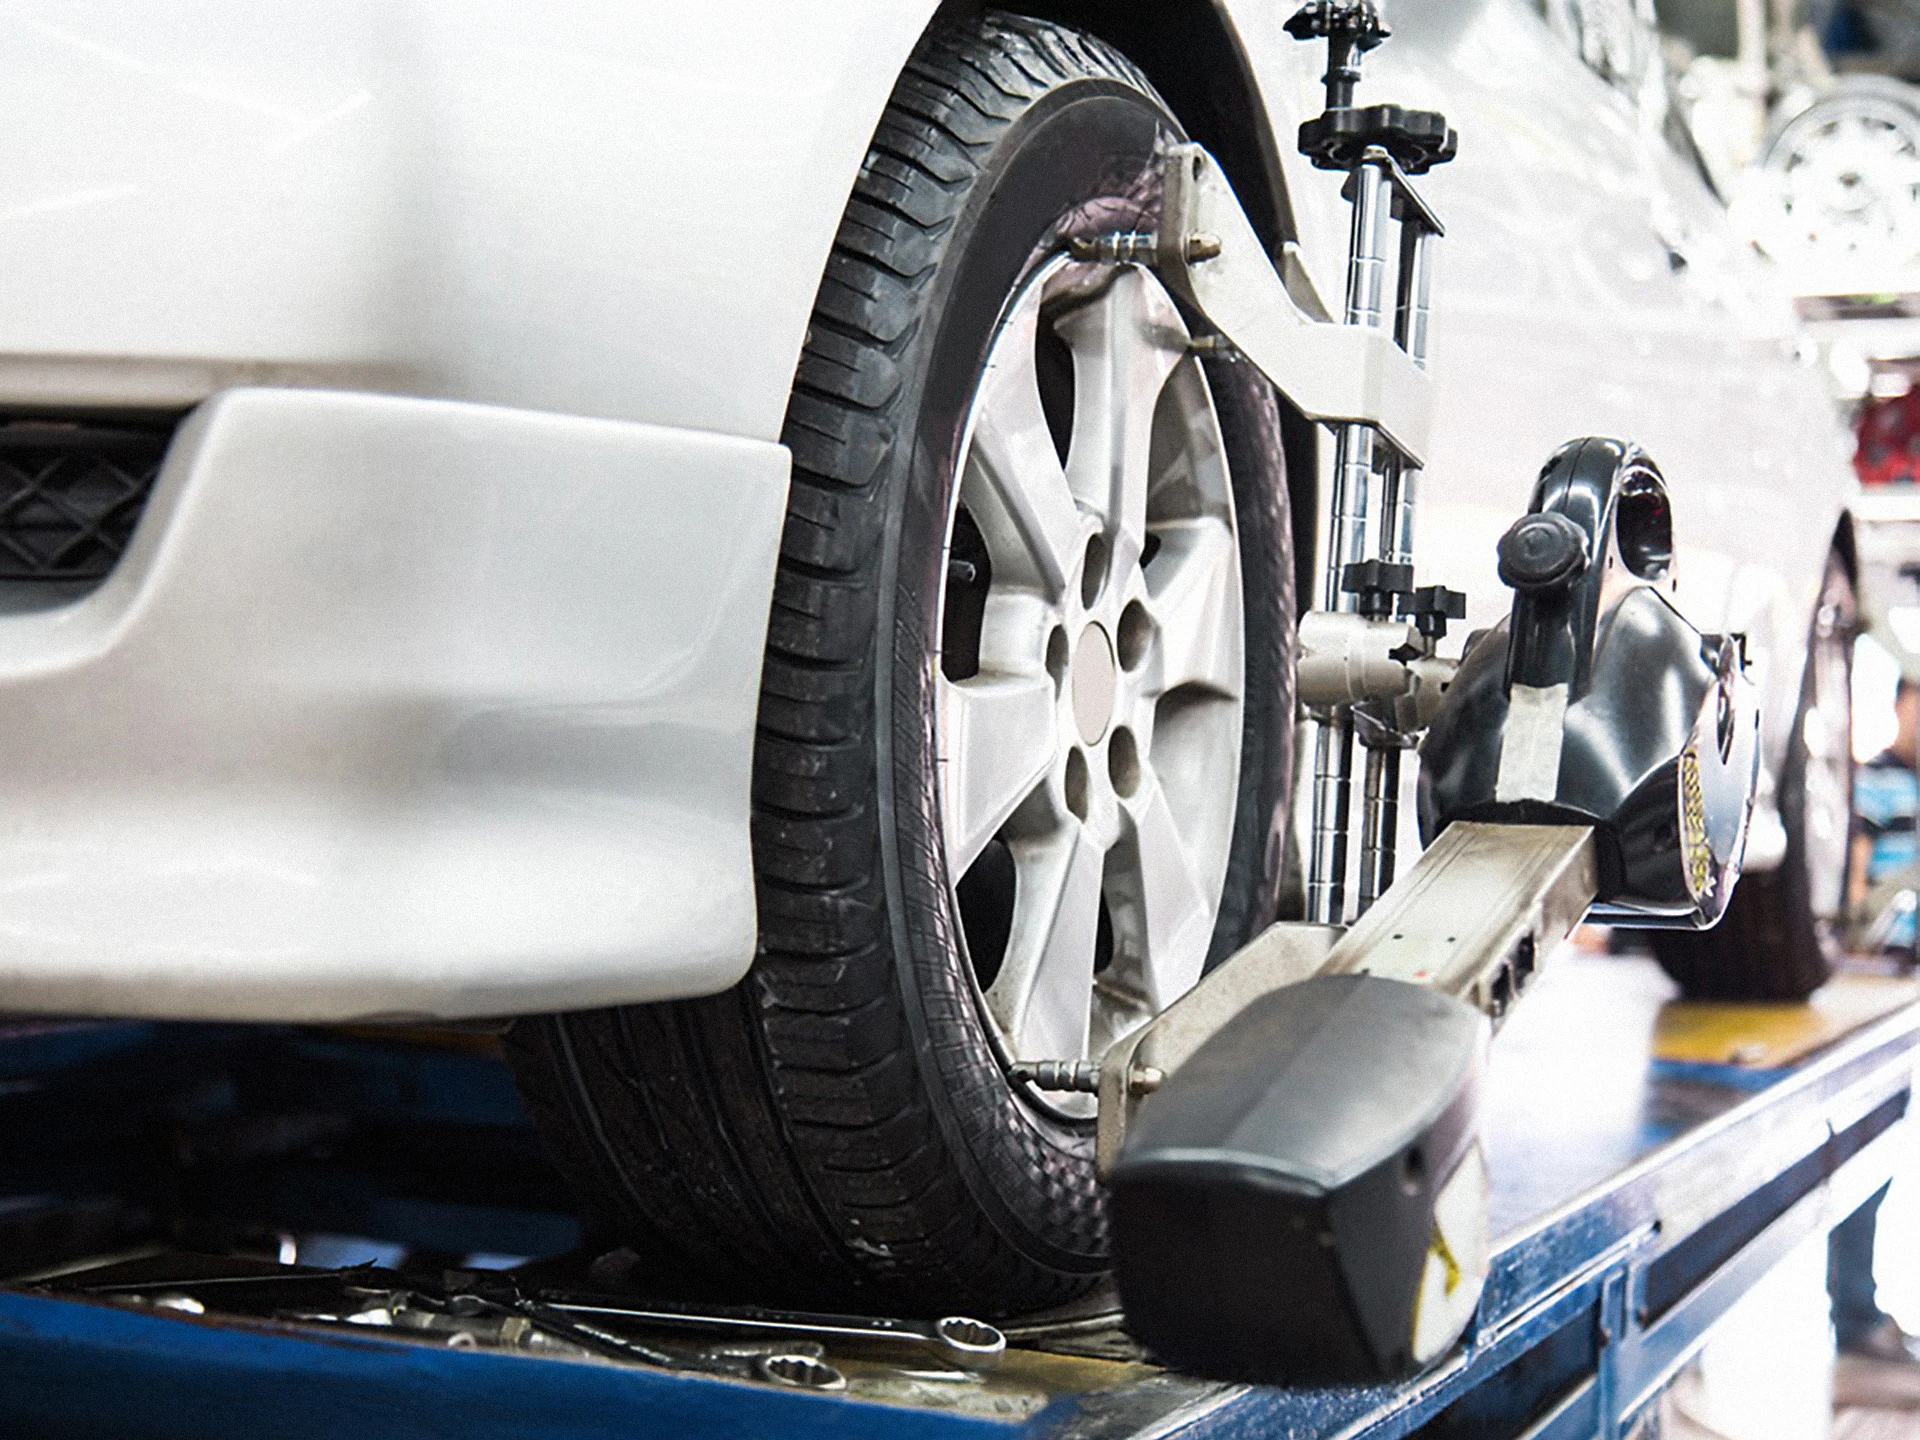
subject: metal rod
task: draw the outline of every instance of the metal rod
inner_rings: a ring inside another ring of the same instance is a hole
[[[1398,807],[1401,760],[1397,736],[1383,731],[1368,749],[1364,784],[1360,875],[1357,908],[1362,914],[1394,883],[1398,837]],[[1402,215],[1395,320],[1395,340],[1424,370],[1428,343],[1434,233],[1412,216]],[[1383,465],[1380,538],[1381,558],[1389,563],[1413,564],[1416,515],[1421,472],[1393,455]]]
[[[1391,161],[1382,152],[1370,151],[1369,156],[1353,171],[1353,210],[1345,319],[1347,324],[1378,329],[1382,323],[1387,267],[1386,237],[1393,220]]]
[[[1398,800],[1402,751],[1396,746],[1368,746],[1366,759],[1365,792],[1358,897],[1358,908],[1362,914],[1394,883],[1398,828]]]
[[[1432,279],[1433,233],[1416,221],[1409,219],[1402,221],[1395,321],[1395,340],[1419,368],[1426,369]],[[1419,476],[1417,468],[1405,467],[1396,455],[1383,468],[1381,558],[1391,563],[1412,563]]]
[[[1332,610],[1352,609],[1356,601],[1340,589],[1345,566],[1368,559],[1368,527],[1378,447],[1375,429],[1365,424],[1346,424],[1337,429],[1327,562],[1323,580],[1322,607]],[[1350,326],[1375,329],[1382,327],[1387,265],[1387,232],[1392,219],[1391,179],[1386,163],[1365,163],[1354,171],[1352,188],[1352,222],[1345,321]]]
[[[1353,732],[1350,712],[1343,708],[1318,722],[1315,734],[1315,762],[1312,817],[1312,838],[1307,889],[1307,919],[1318,924],[1339,924],[1343,922],[1353,753]]]
[[[1317,718],[1312,824],[1307,890],[1307,917],[1316,923],[1337,924],[1344,919],[1354,740],[1352,714],[1341,709]],[[1326,566],[1323,577],[1322,606],[1331,611],[1353,610],[1358,600],[1340,588],[1346,566],[1368,558],[1373,482],[1381,448],[1374,428],[1363,424],[1346,424],[1337,429]],[[1352,214],[1345,321],[1349,325],[1378,329],[1383,325],[1388,258],[1387,239],[1393,211],[1390,165],[1384,158],[1357,166],[1351,181]]]
[[[1396,341],[1418,366],[1425,369],[1428,347],[1432,275],[1433,233],[1420,223],[1410,219],[1402,224],[1395,335]]]
[[[1346,612],[1355,608],[1358,598],[1340,587],[1346,566],[1368,559],[1373,480],[1378,464],[1379,445],[1377,433],[1369,424],[1343,424],[1337,431],[1327,565],[1323,578],[1322,608]]]

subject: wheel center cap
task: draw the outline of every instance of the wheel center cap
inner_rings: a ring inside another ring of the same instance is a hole
[[[1097,743],[1104,735],[1111,720],[1116,684],[1117,669],[1112,643],[1100,624],[1089,624],[1082,633],[1072,660],[1070,682],[1073,713],[1082,740],[1089,745]]]

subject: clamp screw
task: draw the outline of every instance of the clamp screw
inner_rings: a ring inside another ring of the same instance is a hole
[[[1016,1083],[1028,1084],[1042,1091],[1097,1094],[1100,1088],[1101,1066],[1095,1061],[1038,1060],[1017,1062],[1009,1068],[1009,1078]],[[1128,1091],[1135,1096],[1142,1096],[1158,1089],[1165,1079],[1165,1073],[1157,1067],[1136,1065],[1129,1068]]]
[[[1128,264],[1151,266],[1158,258],[1158,235],[1153,232],[1110,232],[1094,236],[1075,236],[1068,240],[1069,255],[1075,260],[1085,262]]]
[[[1074,260],[1085,262],[1130,264],[1152,266],[1159,259],[1159,235],[1155,232],[1111,232],[1094,236],[1075,236],[1068,240],[1068,252]],[[1194,232],[1182,237],[1181,256],[1187,263],[1198,263],[1217,258],[1224,250],[1220,236],[1206,232]]]
[[[1336,0],[1310,0],[1284,24],[1288,33],[1300,41],[1326,37],[1329,48],[1329,69],[1324,78],[1328,109],[1348,108],[1352,104],[1354,88],[1360,78],[1357,57],[1378,46],[1392,34],[1379,15],[1376,5],[1366,0],[1344,4]]]
[[[1184,259],[1190,263],[1199,263],[1219,257],[1223,251],[1223,242],[1219,236],[1208,232],[1193,232],[1184,237],[1182,251]]]
[[[1454,158],[1458,139],[1442,114],[1383,104],[1354,109],[1354,92],[1360,78],[1359,57],[1383,42],[1391,34],[1373,3],[1340,3],[1336,0],[1312,0],[1286,22],[1286,31],[1301,41],[1326,38],[1330,65],[1325,75],[1326,113],[1300,124],[1299,148],[1317,168],[1351,171],[1364,162],[1369,150],[1384,149],[1408,174],[1419,175]]]
[[[1043,1091],[1098,1094],[1101,1069],[1097,1061],[1037,1060],[1016,1063],[1009,1069],[1009,1078],[1018,1083],[1025,1083]]]

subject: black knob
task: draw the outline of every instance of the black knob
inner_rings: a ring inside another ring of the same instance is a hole
[[[1399,613],[1412,620],[1420,634],[1437,641],[1446,637],[1449,620],[1465,619],[1466,595],[1437,585],[1417,588],[1405,596]]]
[[[1419,175],[1456,157],[1459,137],[1439,112],[1409,110],[1392,103],[1359,108],[1336,108],[1302,123],[1299,130],[1299,148],[1318,169],[1350,170],[1361,161],[1369,147],[1383,148],[1410,174]]]
[[[1341,591],[1358,596],[1356,608],[1360,614],[1375,618],[1384,618],[1393,612],[1396,597],[1411,592],[1414,570],[1407,564],[1386,562],[1377,559],[1347,564],[1343,569]]]
[[[1380,17],[1377,5],[1370,0],[1310,0],[1283,25],[1289,34],[1302,41],[1322,37],[1345,36],[1364,49],[1372,49],[1391,34]]]
[[[1536,513],[1522,517],[1503,535],[1498,545],[1499,579],[1516,590],[1533,592],[1548,591],[1568,586],[1585,572],[1591,557],[1587,535],[1575,522],[1558,513]]]

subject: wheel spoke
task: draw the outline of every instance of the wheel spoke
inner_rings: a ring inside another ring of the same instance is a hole
[[[1148,780],[1138,802],[1129,808],[1132,834],[1122,842],[1122,865],[1112,881],[1117,951],[1124,949],[1126,979],[1139,990],[1155,1014],[1186,992],[1199,979],[1211,938],[1214,902],[1199,883],[1191,854],[1157,780]]]
[[[996,339],[971,414],[959,498],[987,544],[991,581],[979,625],[979,675],[938,686],[943,831],[949,875],[957,883],[997,839],[1008,847],[1014,882],[968,888],[960,910],[986,983],[986,1005],[1008,1053],[1019,1060],[1076,1059],[1174,1001],[1197,980],[1210,943],[1232,824],[1231,806],[1196,803],[1189,790],[1224,778],[1230,792],[1238,758],[1244,644],[1231,490],[1217,417],[1177,305],[1149,271],[1060,260],[1029,282]],[[1087,645],[1116,647],[1122,669],[1111,713],[1069,709],[1060,686],[1091,683]],[[1072,359],[1072,432],[1060,463],[1052,364],[1056,336]],[[1161,695],[1190,686],[1199,705],[1160,705]],[[1171,796],[1151,769],[1157,734]],[[1085,1097],[1045,1100],[1074,1114]],[[1095,973],[1112,922],[1111,960]],[[1050,790],[1063,759],[1062,794]]]
[[[1084,523],[1070,493],[1042,406],[1035,357],[1038,298],[1011,315],[983,375],[960,497],[980,528],[993,561],[996,583],[1034,588],[1055,601],[1062,596],[1081,549]]]
[[[1157,625],[1157,642],[1143,681],[1146,693],[1156,696],[1184,685],[1203,685],[1229,698],[1239,695],[1243,682],[1240,636],[1238,555],[1234,535],[1225,523],[1210,518],[1156,527],[1161,544],[1148,573],[1151,613]]]
[[[986,996],[990,1010],[1014,1049],[1016,1059],[1078,1059],[1086,1053],[1104,856],[1076,823],[1064,827],[1045,841],[1016,847],[1017,883],[1011,936],[1001,968]]]
[[[1002,675],[987,673],[962,682],[939,680],[943,824],[949,873],[956,882],[1020,804],[1044,778],[1053,762],[1056,747],[1055,698],[1052,682],[1046,675]]]
[[[1066,471],[1075,499],[1104,518],[1116,565],[1126,567],[1139,555],[1144,544],[1154,414],[1159,393],[1185,352],[1188,336],[1169,298],[1138,270],[1121,271],[1100,296],[1060,319],[1056,328],[1072,349],[1075,381],[1075,415]]]

